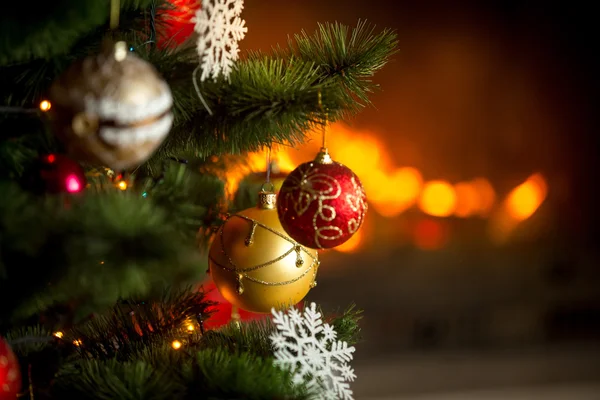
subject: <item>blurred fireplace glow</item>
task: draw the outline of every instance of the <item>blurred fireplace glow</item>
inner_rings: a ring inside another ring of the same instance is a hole
[[[362,226],[348,241],[337,247],[334,250],[345,253],[351,253],[355,252],[360,249],[360,247],[363,242],[364,230]]]
[[[517,221],[522,221],[529,218],[537,210],[544,200],[547,194],[547,186],[543,177],[539,174],[534,174],[525,181],[525,182],[513,189],[507,197],[505,205],[509,216]]]
[[[414,245],[423,250],[434,250],[442,248],[445,245],[448,238],[448,228],[442,223],[445,221],[430,219],[423,219],[416,224],[414,231]]]
[[[442,217],[446,217],[452,215],[456,209],[457,197],[455,190],[450,183],[443,181],[432,181],[425,184],[419,200],[419,208],[425,213],[433,216]]]
[[[346,125],[337,123],[328,128],[328,148],[333,159],[351,168],[363,183],[371,209],[381,216],[389,219],[397,217],[416,206],[421,212],[434,218],[415,225],[412,233],[415,246],[424,249],[438,249],[447,242],[449,232],[435,218],[459,217],[457,218],[489,217],[492,239],[497,238],[500,230],[506,234],[518,224],[532,216],[546,198],[547,185],[541,174],[535,174],[511,191],[503,202],[496,202],[496,193],[491,183],[483,176],[472,180],[453,183],[441,179],[425,181],[420,170],[407,166],[399,167],[395,165],[386,146],[378,140],[375,132],[354,130]],[[309,134],[308,143],[299,148],[277,145],[271,149],[271,158],[280,173],[289,173],[302,163],[314,159],[320,147],[320,130]],[[229,169],[226,176],[226,187],[228,193],[232,198],[242,179],[253,173],[266,172],[267,160],[266,150],[249,154],[246,164]],[[360,250],[366,238],[362,227],[353,238],[335,250],[340,252],[351,253]]]
[[[530,218],[539,208],[544,201],[547,195],[547,185],[545,180],[541,174],[537,173],[531,176],[524,182],[512,190],[507,196],[503,203],[502,207],[498,208],[492,216],[489,222],[489,233],[493,241],[498,244],[504,244],[511,236],[520,223]]]

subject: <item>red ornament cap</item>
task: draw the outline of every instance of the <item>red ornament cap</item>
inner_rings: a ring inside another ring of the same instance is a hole
[[[324,147],[314,161],[302,164],[289,175],[281,187],[277,202],[278,214],[283,227],[290,237],[303,246],[316,249],[329,249],[340,245],[347,241],[362,225],[368,207],[364,189],[358,177],[347,167],[337,162],[333,161]]]
[[[21,374],[17,359],[8,344],[4,339],[0,338],[0,400],[16,399],[21,387]]]
[[[195,25],[194,18],[196,13],[201,7],[201,1],[195,0],[168,0],[169,6],[164,9],[161,13],[162,17],[161,31],[159,32],[157,45],[161,49],[169,47],[174,48],[183,43],[193,34]]]

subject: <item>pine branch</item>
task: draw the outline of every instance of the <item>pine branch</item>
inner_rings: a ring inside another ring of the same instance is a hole
[[[240,325],[234,324],[227,325],[217,330],[210,331],[205,335],[200,343],[201,348],[226,349],[234,353],[239,352],[248,352],[265,358],[273,356],[273,349],[270,344],[269,337],[273,332],[275,328],[270,319],[259,321],[250,321]],[[321,314],[327,316],[326,320],[333,326],[337,333],[339,340],[345,341],[350,345],[356,344],[360,339],[360,331],[359,322],[362,316],[362,311],[351,305],[344,312],[331,315],[320,310]]]
[[[296,36],[287,49],[278,48],[270,55],[254,52],[237,64],[228,83],[223,80],[205,82],[200,89],[214,115],[209,114],[201,103],[192,83],[192,74],[197,65],[197,56],[192,45],[180,47],[174,50],[162,49],[145,44],[148,35],[136,30],[112,32],[111,37],[131,43],[137,54],[153,63],[170,85],[174,96],[175,124],[167,140],[143,170],[158,165],[170,157],[191,154],[197,156],[254,151],[274,143],[297,144],[303,141],[307,132],[324,120],[323,110],[327,111],[329,120],[334,121],[359,110],[362,105],[369,104],[368,95],[378,86],[369,80],[395,53],[396,35],[388,30],[374,34],[374,28],[360,22],[354,30],[338,24],[320,25],[319,31],[310,37],[305,33]],[[40,99],[54,78],[74,60],[74,54],[48,63],[33,63],[31,70],[9,69],[3,74],[10,98],[4,98],[6,104],[31,105]],[[100,30],[84,39],[78,44],[79,54],[92,53],[99,47],[104,35]],[[322,93],[322,108],[318,101],[318,93]]]
[[[167,164],[162,173],[158,177],[146,179],[142,185],[141,194],[150,199],[158,206],[162,208],[167,215],[167,219],[184,238],[193,238],[202,227],[206,228],[218,224],[219,214],[219,206],[225,201],[224,182],[214,175],[193,173],[185,164],[172,162]]]
[[[123,399],[140,400],[170,400],[196,398],[217,400],[252,399],[278,399],[301,400],[309,398],[301,385],[292,386],[289,372],[283,371],[273,365],[272,360],[262,359],[247,353],[234,355],[222,350],[209,350],[193,353],[174,350],[166,346],[154,350],[155,357],[144,360],[131,361],[122,363],[115,360],[102,361],[94,360],[84,360],[64,369],[57,377],[57,382],[52,394],[57,398],[71,398],[95,400]]]
[[[61,339],[51,336],[50,331],[41,327],[23,328],[10,332],[7,336],[20,360],[53,379],[34,377],[34,387],[47,389],[54,398],[111,399],[185,399],[189,398],[222,399],[262,399],[266,398],[305,399],[312,398],[302,385],[293,384],[290,372],[275,367],[269,337],[275,328],[270,320],[229,325],[202,335],[198,329],[191,333],[188,326],[199,315],[209,316],[212,303],[206,300],[203,292],[189,288],[169,289],[143,299],[133,298],[120,302],[109,311],[79,324],[74,328],[64,331]],[[360,312],[351,306],[341,314],[326,318],[337,329],[339,340],[353,340]],[[178,350],[172,347],[173,340],[179,340],[182,345]]]
[[[342,312],[333,317],[329,317],[328,321],[333,327],[338,334],[338,340],[347,342],[348,344],[353,345],[361,341],[361,329],[359,323],[362,318],[363,311],[357,308],[355,304],[351,304]],[[322,311],[320,312],[324,315]]]
[[[12,330],[3,335],[10,344],[14,352],[21,358],[26,357],[32,354],[41,352],[46,349],[52,346],[55,337],[44,327],[37,325],[36,326],[24,327],[20,327]]]
[[[188,103],[196,102],[195,110],[200,110],[189,116],[189,120],[178,120],[165,143],[158,152],[157,157],[176,155],[183,150],[193,149],[197,154],[205,156],[213,154],[253,151],[270,144],[287,142],[298,143],[304,138],[304,132],[312,128],[318,121],[315,115],[309,115],[319,109],[317,100],[319,91],[323,91],[323,99],[325,107],[333,107],[336,100],[342,96],[338,88],[316,83],[318,77],[312,63],[299,62],[289,66],[284,60],[275,60],[265,57],[257,57],[240,64],[230,77],[230,84],[221,81],[204,85],[202,95],[210,105],[213,113],[211,117],[201,104],[196,93],[191,88],[191,73],[184,82],[188,92]]]
[[[279,399],[302,400],[310,398],[303,385],[292,385],[291,374],[274,366],[272,359],[260,358],[248,353],[233,354],[224,349],[216,349],[197,352],[195,360],[197,368],[188,369],[188,373],[184,377],[192,396],[198,398],[221,399],[249,399],[253,400],[270,399]]]
[[[295,37],[295,43],[290,41],[288,49],[276,48],[270,56],[259,53],[250,53],[246,60],[239,62],[230,77],[229,84],[223,80],[205,82],[200,89],[212,112],[210,116],[191,87],[190,65],[186,68],[180,66],[178,77],[169,79],[173,89],[188,112],[179,112],[180,117],[166,142],[157,154],[158,158],[170,156],[191,149],[202,155],[251,151],[276,143],[298,144],[305,139],[305,133],[324,119],[323,110],[327,111],[329,120],[334,121],[369,104],[368,94],[378,87],[369,79],[384,66],[396,50],[396,35],[388,30],[376,34],[373,27],[361,22],[352,30],[340,24],[325,24],[319,26],[319,31],[311,37],[304,33]],[[318,101],[318,93],[322,93],[322,108]]]
[[[85,400],[110,400],[114,399],[133,400],[153,400],[182,399],[185,392],[185,387],[180,380],[174,379],[169,367],[152,365],[142,361],[135,361],[122,363],[115,360],[104,361],[88,360],[75,364],[70,368],[62,371],[57,377],[55,386],[52,393],[54,398],[75,398]]]
[[[110,0],[81,1],[77,0],[56,0],[51,2],[45,1],[36,1],[27,3],[28,10],[36,10],[28,13],[19,2],[3,6],[0,20],[0,65],[5,65],[29,61],[35,59],[45,59],[66,53],[81,37],[109,22]],[[148,7],[153,0],[121,0],[121,13],[125,14],[129,11]]]
[[[120,193],[116,190],[101,195],[90,193],[81,197],[51,197],[38,201],[14,186],[3,184],[0,190],[4,195],[0,199],[0,250],[7,280],[0,281],[1,315],[3,320],[10,315],[25,317],[57,303],[75,302],[79,317],[113,304],[119,297],[147,293],[156,283],[184,281],[198,279],[205,270],[201,265],[205,262],[189,240],[183,240],[177,226],[171,223],[166,212],[150,200],[129,191]],[[72,203],[65,207],[65,201]]]
[[[391,56],[396,53],[397,42],[396,35],[387,29],[375,34],[375,26],[369,25],[364,21],[360,21],[353,30],[339,23],[319,24],[317,32],[311,36],[304,32],[299,35],[295,35],[295,44],[290,41],[289,46],[294,49],[293,54],[305,61],[309,60],[315,63],[319,68],[322,80],[332,80],[344,87],[346,95],[346,107],[361,104],[354,101],[358,100],[364,104],[371,104],[368,96],[377,86],[369,79],[379,70],[385,66]]]
[[[201,349],[225,349],[232,353],[248,352],[260,357],[268,358],[273,356],[273,350],[269,341],[269,336],[275,328],[269,319],[264,321],[249,321],[239,325],[234,323],[225,326],[215,330],[208,331],[204,336],[199,344]]]
[[[180,340],[188,345],[199,341],[202,330],[200,324],[211,316],[211,308],[215,303],[206,300],[204,292],[187,287],[179,290],[168,289],[160,296],[154,300],[131,299],[117,304],[110,312],[97,316],[65,333],[65,340],[70,341],[76,340],[80,341],[81,355],[85,358],[108,360],[115,358],[122,361],[137,360],[147,355],[147,351],[155,346],[161,347],[165,343],[169,344],[174,340]]]

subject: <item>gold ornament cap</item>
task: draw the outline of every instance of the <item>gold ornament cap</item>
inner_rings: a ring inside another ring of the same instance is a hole
[[[328,150],[326,147],[322,147],[320,151],[317,155],[314,161],[315,163],[324,164],[332,164],[333,162],[332,158],[331,157],[328,152]]]
[[[129,52],[128,49],[127,43],[123,41],[119,41],[115,43],[113,51],[113,55],[116,61],[120,62],[124,60],[127,56]]]
[[[274,189],[274,185],[269,182],[262,185],[261,190],[258,194],[258,200],[257,207],[260,209],[276,209],[276,202],[277,196],[273,189]],[[270,186],[270,190],[266,189]]]

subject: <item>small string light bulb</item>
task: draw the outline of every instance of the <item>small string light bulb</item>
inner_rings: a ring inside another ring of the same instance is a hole
[[[194,331],[195,329],[194,325],[192,324],[188,324],[187,326],[187,330],[190,332]]]
[[[126,181],[122,180],[123,181],[120,181],[117,185],[118,188],[123,191],[127,189],[128,186]]]
[[[44,100],[40,102],[39,107],[41,111],[45,112],[51,109],[51,105],[50,101],[46,100]]]
[[[59,331],[57,333],[56,331],[53,335],[58,338],[62,338],[64,336],[63,332]]]
[[[172,345],[172,348],[176,350],[180,349],[182,347],[182,343],[180,341],[176,340],[174,340],[171,345]]]
[[[74,340],[73,343],[75,346],[80,346],[82,345],[82,341],[80,340]]]

